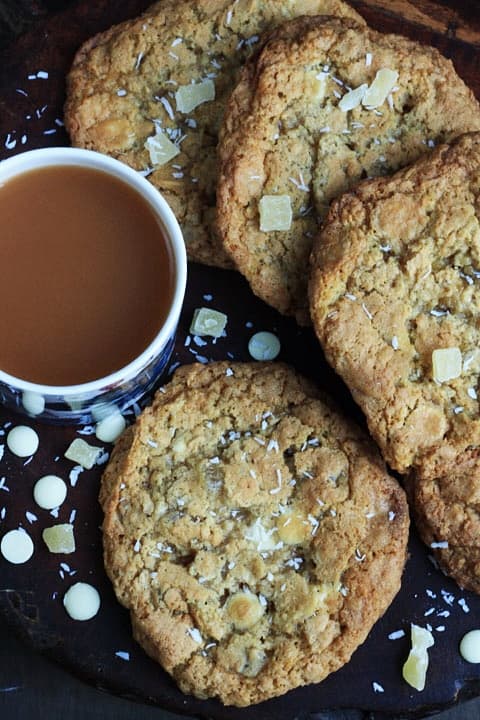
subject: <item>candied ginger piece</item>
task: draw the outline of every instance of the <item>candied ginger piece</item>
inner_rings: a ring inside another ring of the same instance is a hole
[[[164,132],[158,132],[154,135],[149,137],[146,141],[144,146],[148,151],[150,156],[150,160],[153,166],[160,166],[167,163],[181,152],[178,147],[171,141]]]
[[[201,104],[211,101],[215,99],[215,87],[214,83],[211,79],[207,79],[199,83],[196,83],[180,86],[176,92],[175,96],[177,111],[187,114]]]
[[[227,315],[213,309],[203,307],[195,309],[190,328],[190,333],[199,336],[206,335],[214,337],[220,337],[224,330],[227,322]]]
[[[103,451],[103,448],[96,446],[89,445],[89,444],[80,438],[76,438],[72,442],[65,453],[65,457],[86,469],[91,469],[100,455]]]
[[[457,378],[462,374],[462,356],[459,347],[452,347],[450,348],[441,348],[437,349],[432,352],[432,360],[433,378],[436,382],[441,383]]]
[[[44,529],[42,533],[42,537],[50,552],[53,553],[70,554],[75,551],[75,542],[73,530],[73,525],[69,523],[59,524]]]
[[[408,657],[402,669],[402,675],[406,682],[420,692],[425,688],[426,674],[429,662],[428,652],[428,648],[434,645],[434,639],[431,633],[426,629],[413,624],[411,626],[411,642],[412,646]]]
[[[373,81],[366,91],[362,99],[362,104],[366,107],[371,108],[375,108],[383,104],[395,86],[398,79],[398,72],[387,68],[382,68],[377,72]]]
[[[358,87],[346,93],[341,99],[338,105],[339,109],[345,112],[353,109],[357,107],[361,104],[366,92],[368,88],[368,84],[364,83]]]
[[[289,230],[292,222],[292,216],[291,199],[289,195],[265,195],[259,200],[260,224],[260,230],[264,232]]]

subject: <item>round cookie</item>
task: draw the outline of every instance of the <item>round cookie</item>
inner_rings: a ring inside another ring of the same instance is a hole
[[[148,175],[149,179],[163,194],[174,210],[182,226],[190,259],[221,267],[231,267],[232,263],[217,240],[214,227],[217,135],[226,102],[240,66],[258,45],[259,33],[297,15],[332,14],[351,17],[364,22],[354,10],[340,0],[300,0],[285,2],[274,0],[161,0],[140,17],[116,26],[86,42],[77,54],[68,78],[65,123],[73,144],[112,155]],[[179,153],[161,165],[157,153],[154,163],[145,141],[160,134],[168,146],[160,160],[166,160],[170,151]],[[192,82],[200,86],[200,97],[187,96]],[[201,99],[205,100],[190,111],[189,106]],[[178,101],[176,92],[188,93]]]
[[[454,471],[465,450],[480,446],[479,390],[480,354],[480,291],[480,133],[470,133],[438,149],[390,178],[367,181],[333,202],[324,228],[313,249],[310,294],[312,320],[329,362],[343,378],[368,419],[369,428],[389,465],[403,473],[413,466],[426,478],[438,478]]]
[[[473,95],[456,74],[452,64],[436,50],[395,35],[385,35],[343,19],[305,18],[292,21],[279,28],[244,70],[227,106],[219,147],[221,166],[217,198],[219,227],[225,246],[257,295],[284,314],[295,316],[300,324],[309,324],[307,291],[309,255],[313,239],[332,199],[363,178],[387,174],[413,161],[438,142],[448,140],[467,130],[480,130],[480,108]],[[264,197],[282,196],[283,213],[265,211]],[[288,205],[293,216],[289,225]]]
[[[480,594],[480,520],[478,514],[478,501],[480,494],[480,453],[478,447],[460,457],[456,468],[436,478],[425,478],[414,473],[408,480],[409,496],[417,527],[422,538],[444,572],[454,578],[460,586]]]
[[[346,663],[398,591],[405,560],[409,520],[404,491],[388,474],[372,442],[327,403],[313,386],[282,363],[217,363],[182,367],[118,443],[103,477],[100,498],[106,516],[103,523],[105,566],[120,601],[130,610],[135,638],[174,677],[183,691],[202,697],[218,697],[223,703],[243,706],[256,703],[308,683],[317,682]]]

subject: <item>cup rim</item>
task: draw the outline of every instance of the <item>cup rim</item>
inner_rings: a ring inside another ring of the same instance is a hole
[[[176,330],[182,307],[186,288],[187,270],[187,255],[182,231],[173,211],[161,193],[139,172],[117,159],[99,152],[82,148],[64,147],[63,146],[28,150],[0,161],[0,186],[5,182],[25,172],[52,166],[66,166],[77,165],[102,171],[126,183],[142,196],[160,220],[165,237],[170,246],[175,272],[175,285],[171,305],[164,323],[157,334],[146,348],[129,363],[107,375],[88,382],[70,385],[47,385],[22,379],[8,373],[0,368],[0,382],[11,386],[20,391],[36,393],[45,397],[68,395],[71,400],[76,396],[97,395],[106,389],[116,386],[136,377],[155,356],[160,353]]]

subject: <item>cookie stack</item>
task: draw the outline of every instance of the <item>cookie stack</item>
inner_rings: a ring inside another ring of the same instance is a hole
[[[141,17],[94,37],[78,53],[69,76],[65,119],[73,144],[112,154],[143,173],[161,190],[180,219],[190,260],[241,271],[257,296],[303,325],[312,322],[326,356],[365,413],[371,433],[382,454],[312,386],[283,364],[214,364],[182,368],[117,445],[102,483],[105,563],[119,600],[130,609],[136,639],[172,674],[185,692],[245,706],[323,678],[346,662],[398,591],[406,553],[408,514],[403,490],[387,473],[383,460],[404,476],[419,529],[445,569],[463,586],[480,592],[477,497],[480,485],[480,429],[476,381],[480,368],[477,284],[480,277],[480,106],[447,59],[437,51],[401,37],[372,31],[355,11],[338,0],[199,0],[162,0]]]

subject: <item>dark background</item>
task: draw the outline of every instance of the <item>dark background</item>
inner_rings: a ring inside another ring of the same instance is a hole
[[[159,708],[138,704],[129,700],[115,697],[88,686],[45,658],[29,649],[0,621],[0,720],[182,720],[181,716],[167,712]],[[437,720],[480,720],[480,699],[461,704],[434,716]],[[309,720],[376,720],[369,714],[353,711],[323,712],[310,716]],[[302,717],[302,708],[298,707],[298,717]],[[401,720],[397,717],[391,720]]]
[[[175,720],[181,717],[158,708],[135,703],[126,699],[116,697],[85,684],[31,649],[0,620],[0,720],[28,720],[35,718],[54,720],[124,720],[133,718],[137,720]],[[49,14],[73,4],[73,0],[0,0],[0,47],[5,47],[18,35],[30,29]],[[480,720],[480,698],[455,706],[435,716],[440,720]],[[313,715],[310,720],[366,720],[372,716],[354,710],[349,711],[324,712]],[[298,717],[302,717],[302,708],[298,707]]]

